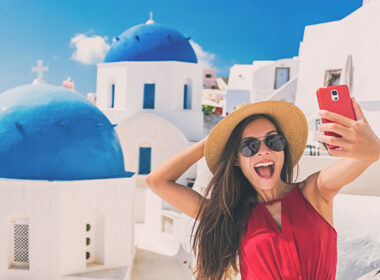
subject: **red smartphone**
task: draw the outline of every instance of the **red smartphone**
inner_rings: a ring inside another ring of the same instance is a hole
[[[317,91],[317,97],[320,110],[321,109],[333,112],[344,116],[351,119],[356,120],[356,118],[352,102],[349,91],[347,85],[336,85],[323,88],[319,88]],[[335,133],[331,132],[325,131],[325,135],[331,136],[342,137]],[[331,149],[336,149],[341,147],[329,144],[325,144]],[[322,123],[328,123],[333,122],[327,119],[322,118]]]

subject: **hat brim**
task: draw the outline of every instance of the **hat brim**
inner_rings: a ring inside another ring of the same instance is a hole
[[[305,149],[308,137],[308,127],[306,118],[302,111],[296,106],[288,102],[282,101],[263,101],[263,102],[240,104],[245,105],[229,114],[215,125],[208,136],[204,151],[206,162],[211,172],[214,174],[216,170],[218,160],[234,128],[244,119],[255,114],[266,114],[273,118],[278,124],[289,144],[292,152],[292,162],[294,167],[300,159]]]

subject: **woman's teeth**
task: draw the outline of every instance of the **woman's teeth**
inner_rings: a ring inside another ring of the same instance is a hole
[[[273,177],[274,171],[274,167],[273,162],[264,162],[266,163],[262,163],[256,164],[254,168],[257,174],[262,178],[269,179]]]

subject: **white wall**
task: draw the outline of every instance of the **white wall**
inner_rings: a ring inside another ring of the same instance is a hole
[[[353,64],[353,87],[351,95],[356,97],[357,101],[380,100],[380,94],[378,85],[380,58],[379,52],[380,46],[380,39],[378,32],[380,24],[380,1],[371,1],[343,19],[339,21],[308,26],[305,27],[304,37],[300,51],[300,67],[296,99],[296,105],[300,107],[307,116],[315,113],[318,109],[316,94],[317,89],[324,86],[325,70],[343,68],[345,64],[347,56],[351,53]]]
[[[130,170],[136,173],[137,188],[140,195],[136,197],[136,222],[144,222],[146,206],[145,195],[146,191],[149,187],[144,180],[147,175],[138,174],[139,162],[139,148],[141,143],[148,143],[151,147],[151,171],[152,171],[172,156],[188,147],[190,145],[184,134],[174,125],[169,121],[157,115],[150,113],[139,113],[123,121],[116,127],[116,131],[119,137],[124,156],[126,170]],[[194,177],[194,167],[189,169],[176,181],[181,184],[186,185],[186,177]],[[152,211],[159,211],[162,208],[155,209]]]
[[[101,270],[124,266],[131,266],[133,262],[134,248],[134,214],[135,192],[135,176],[130,178],[116,179],[79,181],[68,185],[63,182],[60,191],[60,221],[61,235],[60,239],[61,249],[61,274],[69,274],[93,270]],[[96,242],[104,242],[104,264],[90,267],[85,266],[85,257],[86,247],[81,245],[85,244],[85,226],[87,222],[86,214],[91,211],[96,210],[104,215],[104,237],[96,236]],[[75,222],[72,220],[76,216]],[[77,248],[82,248],[79,252]]]
[[[58,280],[62,275],[127,266],[131,267],[135,253],[134,242],[134,211],[135,177],[125,178],[94,180],[68,181],[37,181],[0,179],[0,249],[0,279],[7,280],[11,279],[26,280],[30,279],[49,280]],[[30,264],[29,270],[15,269],[8,269],[8,252],[2,248],[8,248],[9,238],[7,229],[9,225],[9,217],[22,215],[29,219],[29,252]],[[104,250],[104,264],[86,266],[86,225],[88,214],[94,211],[104,214],[104,237],[96,236],[97,240],[102,239],[103,246],[98,246],[100,250]]]
[[[167,119],[176,125],[186,136],[189,141],[197,141],[203,138],[203,114],[201,104],[203,69],[199,64],[173,61],[156,62],[124,62],[106,63],[98,64],[97,91],[98,101],[97,106],[105,113],[112,123],[117,123],[139,112],[152,112],[161,116]],[[143,109],[144,82],[155,82],[155,105],[154,109]],[[187,81],[191,81],[192,106],[191,109],[183,110],[184,86]],[[116,83],[115,104],[115,109],[107,109],[106,95],[109,94],[110,86],[115,79]]]
[[[229,78],[228,83],[228,89],[233,90],[251,90],[252,86],[252,72],[253,70],[252,65],[242,65],[236,64],[231,67],[230,70]]]
[[[251,102],[250,96],[251,92],[248,90],[227,90],[225,100],[225,109],[223,112],[223,116],[226,116],[226,113],[230,114],[234,111],[236,106],[243,103],[247,102]]]
[[[294,104],[295,100],[296,92],[298,77],[294,77],[294,78],[290,80],[282,86],[276,90],[268,97],[264,100],[282,100]]]
[[[251,65],[242,65],[236,64],[231,67],[226,91],[225,100],[225,106],[223,112],[223,116],[232,113],[237,105],[247,102],[251,102],[252,84],[252,79],[254,67]]]
[[[296,78],[298,73],[299,60],[298,57],[287,59],[283,59],[275,61],[254,61],[252,65],[235,65],[231,67],[230,72],[228,86],[226,92],[226,102],[224,116],[226,112],[231,113],[237,105],[246,102],[260,102],[272,97],[272,100],[285,100],[289,102],[293,102],[296,91],[295,87],[297,82]],[[289,67],[289,81],[279,88],[275,90],[276,67]],[[279,92],[279,95],[274,95]]]
[[[377,161],[365,170],[359,177],[349,184],[345,185],[341,190],[340,193],[349,194],[359,195],[363,195],[380,196],[380,190],[378,182],[378,175],[380,168],[380,161]],[[313,173],[323,169],[323,168],[331,165],[341,158],[336,157],[326,156],[311,156],[303,155],[299,161],[300,171],[299,176],[297,181],[303,180]]]
[[[276,69],[279,67],[290,68],[289,73],[289,81],[293,80],[297,75],[298,73],[299,59],[295,57],[291,59],[283,59],[275,61],[271,63],[265,63],[265,65],[261,67],[257,66],[255,71],[253,71],[252,90],[251,99],[255,102],[263,101],[267,99],[276,91],[275,87]]]
[[[46,280],[51,279],[58,279],[60,267],[61,256],[59,251],[60,247],[59,240],[60,231],[59,224],[59,203],[58,188],[51,183],[46,181],[36,181],[0,179],[0,280],[6,280],[15,279],[19,280],[38,279]],[[12,237],[10,234],[11,218],[26,218],[29,222],[29,270],[9,268],[10,262],[10,257],[8,254],[13,243]]]
[[[127,102],[127,98],[126,94],[121,94],[127,92],[127,68],[121,64],[117,64],[112,67],[112,71],[109,67],[100,67],[101,63],[97,68],[97,98],[96,105],[101,109],[110,109],[110,104],[111,88],[112,84],[115,84],[115,88],[114,109],[119,110],[125,110]]]

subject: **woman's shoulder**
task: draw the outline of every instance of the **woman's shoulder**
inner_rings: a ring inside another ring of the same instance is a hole
[[[298,187],[299,191],[301,192],[303,196],[307,201],[313,205],[316,205],[315,184],[314,182],[316,179],[317,174],[314,173],[303,180],[302,181],[296,182],[294,184],[295,186],[293,187]]]
[[[295,183],[298,188],[302,191],[303,191],[306,185],[306,179],[303,179],[305,180]]]
[[[316,182],[320,171],[319,171],[312,174],[305,179],[301,182],[297,183],[304,197],[313,207],[316,210],[333,226],[333,217],[332,215],[333,203],[327,203],[320,194]]]
[[[304,192],[309,194],[310,195],[317,190],[315,189],[316,185],[316,182],[320,171],[318,171],[308,176],[308,177],[301,181],[294,184],[298,185],[299,189]]]

